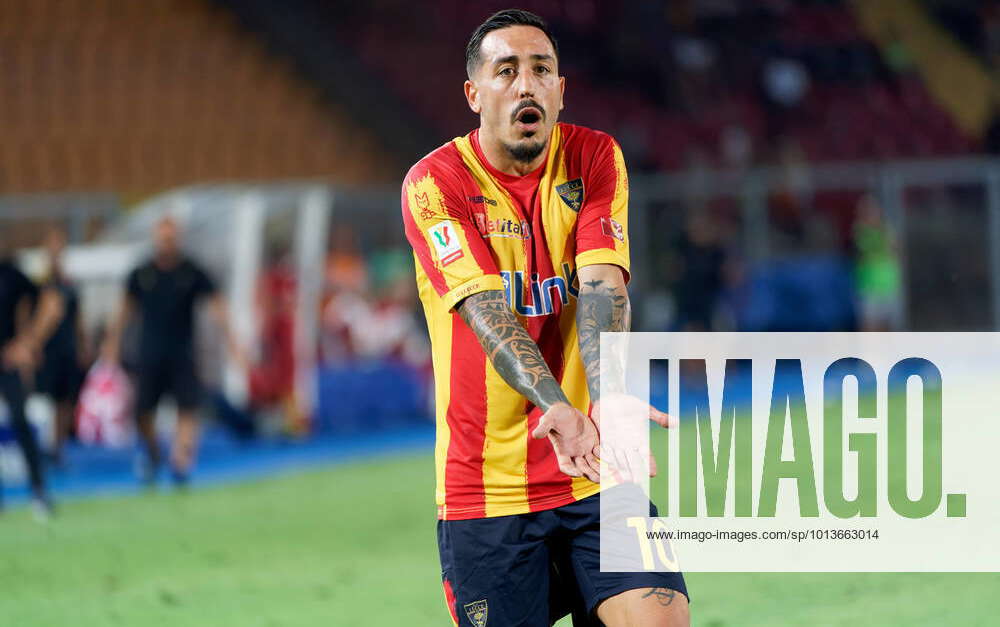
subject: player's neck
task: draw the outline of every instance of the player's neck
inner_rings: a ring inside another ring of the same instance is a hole
[[[179,253],[173,252],[158,252],[154,258],[155,264],[162,270],[169,271],[179,265],[180,259]]]
[[[514,176],[524,176],[538,169],[545,161],[548,151],[548,145],[543,149],[538,156],[529,162],[520,161],[512,157],[510,153],[498,139],[490,135],[487,129],[480,127],[478,138],[481,151],[491,166],[502,173]]]

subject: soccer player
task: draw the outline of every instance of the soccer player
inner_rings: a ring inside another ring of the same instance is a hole
[[[38,517],[45,520],[52,512],[52,505],[47,493],[38,444],[25,415],[25,379],[30,377],[37,364],[40,351],[62,315],[62,303],[58,293],[48,289],[40,291],[15,265],[10,259],[0,259],[0,395],[6,400],[10,422],[23,454],[28,470],[33,506]]]
[[[140,467],[140,479],[146,483],[153,483],[162,458],[155,433],[154,412],[162,395],[171,394],[177,404],[178,416],[171,451],[170,465],[171,477],[178,486],[186,485],[195,458],[198,435],[197,409],[201,399],[201,388],[194,357],[194,312],[196,304],[203,298],[209,299],[212,317],[221,329],[230,352],[239,360],[242,356],[231,332],[226,304],[210,276],[181,252],[179,226],[169,215],[155,225],[153,258],[131,272],[126,282],[126,292],[110,327],[104,350],[105,358],[114,363],[120,362],[120,348],[122,332],[131,316],[138,313],[141,321],[141,334],[136,372],[137,388],[135,409],[139,431],[147,453],[146,463]]]
[[[605,133],[556,121],[563,106],[564,77],[559,76],[557,44],[539,16],[520,10],[504,10],[487,19],[473,34],[467,46],[465,93],[469,107],[480,116],[479,128],[442,146],[419,161],[408,173],[401,190],[405,231],[415,253],[418,286],[432,341],[437,408],[436,479],[439,546],[446,599],[454,622],[461,625],[549,625],[572,610],[575,625],[688,625],[687,591],[681,573],[601,573],[599,566],[599,489],[598,430],[593,420],[599,413],[599,332],[628,330],[630,313],[626,284],[629,277],[626,171],[619,145]]]

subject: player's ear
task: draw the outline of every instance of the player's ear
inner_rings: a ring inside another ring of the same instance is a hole
[[[560,93],[560,99],[559,110],[562,111],[564,107],[564,103],[563,99],[565,90],[565,79],[564,75],[559,77]]]
[[[478,90],[471,80],[466,80],[464,84],[464,90],[468,105],[473,112],[477,114],[481,114],[481,107],[478,96]]]

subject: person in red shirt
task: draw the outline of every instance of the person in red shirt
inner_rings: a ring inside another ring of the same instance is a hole
[[[628,181],[620,148],[608,134],[558,121],[566,81],[559,74],[557,45],[541,17],[517,9],[494,14],[474,32],[466,50],[465,94],[470,108],[481,117],[479,128],[436,149],[411,168],[402,186],[402,206],[406,235],[414,251],[418,287],[432,342],[437,417],[436,468],[439,546],[446,599],[455,625],[547,625],[572,611],[575,625],[688,625],[687,590],[681,573],[601,573],[599,555],[599,374],[600,332],[629,329]],[[667,417],[654,411],[654,418],[666,426]]]

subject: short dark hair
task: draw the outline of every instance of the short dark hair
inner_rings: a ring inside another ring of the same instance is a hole
[[[548,38],[551,43],[556,56],[558,58],[558,46],[555,38],[542,18],[535,14],[521,9],[505,9],[494,14],[474,30],[466,47],[466,66],[467,74],[471,78],[481,61],[480,54],[482,42],[486,35],[493,31],[517,25],[531,26],[540,29]]]

